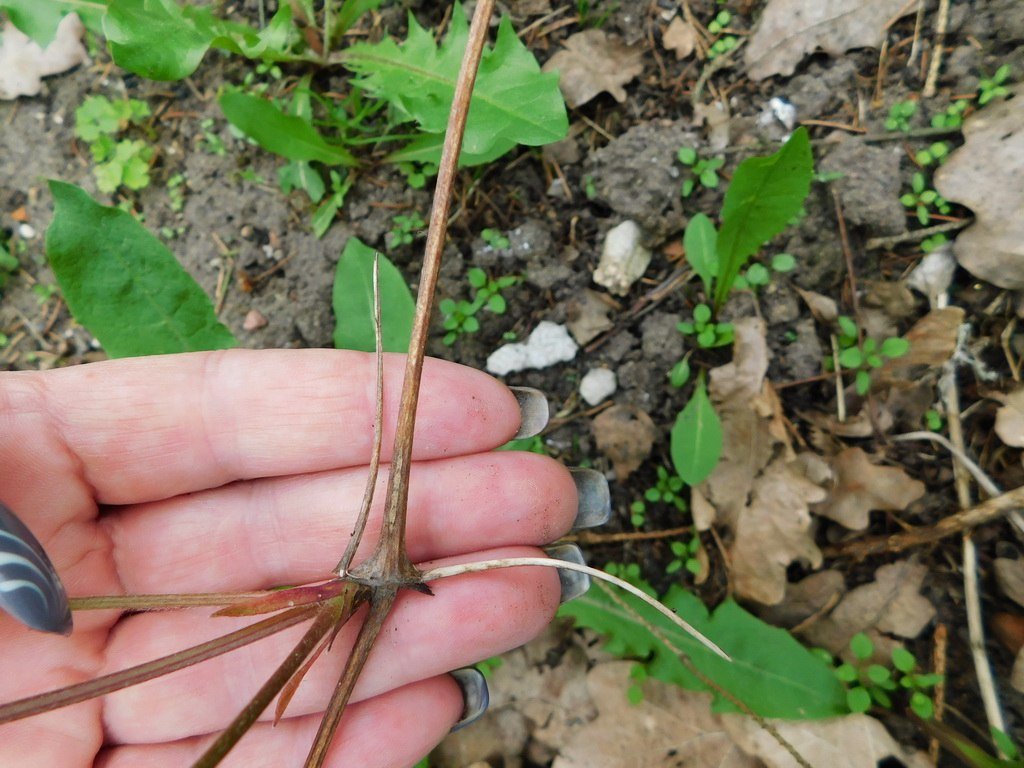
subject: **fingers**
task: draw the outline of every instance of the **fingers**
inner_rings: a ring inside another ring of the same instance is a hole
[[[336,564],[352,530],[362,496],[367,470],[360,468],[300,477],[275,478],[228,486],[155,503],[124,508],[105,518],[121,583],[128,593],[149,593],[251,590],[281,584],[296,584],[325,578]],[[545,545],[567,532],[576,514],[577,494],[572,478],[559,462],[532,453],[498,452],[414,464],[411,472],[407,543],[411,559],[420,561],[513,544]],[[382,467],[371,517],[357,561],[368,555],[377,541],[388,473]]]
[[[113,361],[36,374],[8,376],[0,384],[0,415],[6,419],[0,454],[30,455],[34,460],[19,467],[18,486],[41,488],[72,467],[101,503],[121,504],[165,498],[243,479],[304,473],[366,463],[369,456],[374,426],[375,374],[373,354],[328,350],[231,350],[218,352]],[[518,428],[519,416],[514,396],[499,382],[478,371],[435,359],[424,362],[414,453],[419,460],[490,450],[510,438]],[[384,458],[390,454],[405,359],[401,354],[385,356]],[[6,499],[14,509],[27,509],[16,500]]]
[[[353,693],[354,702],[463,666],[523,644],[540,632],[553,616],[559,600],[559,581],[553,568],[514,568],[460,576],[433,583],[434,597],[403,591],[385,624]],[[297,628],[175,674],[107,697],[104,710],[106,732],[116,744],[174,740],[224,727],[289,651],[305,628]],[[140,615],[125,619],[111,635],[108,657],[113,670],[172,652],[227,632],[247,622],[207,618],[209,612],[191,611]],[[322,710],[336,682],[357,631],[361,613],[341,630],[331,652],[323,655],[300,686],[290,706],[289,715],[297,716]],[[537,556],[536,549],[518,548],[486,552],[447,560],[451,562],[514,556]]]
[[[326,762],[327,767],[356,766],[363,768],[400,768],[413,764],[441,740],[460,716],[463,704],[458,687],[448,675],[414,683],[349,707],[341,721]],[[264,722],[254,726],[221,763],[223,767],[274,768],[302,764],[319,725],[318,714],[282,720],[276,727]],[[97,762],[96,768],[175,768],[192,763],[215,736],[211,735],[160,744],[151,744],[113,748]]]

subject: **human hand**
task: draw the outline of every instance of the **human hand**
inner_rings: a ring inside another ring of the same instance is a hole
[[[0,375],[0,496],[41,540],[71,596],[246,591],[328,578],[350,534],[362,495],[373,436],[375,367],[372,355],[327,350],[235,351],[113,361],[42,373]],[[437,564],[532,554],[567,531],[578,515],[577,486],[594,488],[593,476],[581,483],[558,463],[534,454],[488,451],[512,438],[521,422],[516,400],[503,385],[478,371],[427,359],[419,403],[410,492],[407,544],[413,562]],[[330,765],[399,766],[412,764],[438,741],[464,713],[462,691],[447,672],[525,643],[549,622],[560,600],[559,577],[547,568],[518,568],[463,575],[432,584],[434,597],[403,592],[377,641],[329,753]],[[185,766],[227,724],[288,652],[305,627],[299,627],[144,685],[0,727],[4,766]],[[35,633],[0,613],[0,703],[67,685],[183,649],[251,623],[252,619],[211,618],[209,608],[127,615],[112,611],[78,612],[71,637]],[[358,614],[308,675],[276,729],[265,715],[228,757],[224,765],[285,766],[301,764],[358,627]],[[405,356],[385,357],[384,462],[389,457]],[[382,466],[374,508],[357,561],[375,545],[388,473]]]

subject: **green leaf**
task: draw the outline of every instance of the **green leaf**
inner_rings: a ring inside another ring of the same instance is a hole
[[[917,663],[916,659],[913,654],[900,645],[893,649],[891,657],[894,667],[901,672],[909,672],[913,670]]]
[[[689,380],[690,374],[690,366],[687,358],[683,358],[672,367],[668,373],[670,385],[676,388],[681,388]]]
[[[863,632],[859,632],[851,638],[849,645],[851,650],[857,659],[863,660],[867,659],[874,653],[874,647],[872,642],[868,636]]]
[[[880,685],[890,680],[891,678],[891,672],[884,666],[876,664],[871,664],[866,670],[868,679],[872,682]]]
[[[883,355],[890,358],[897,358],[903,356],[909,351],[910,345],[906,339],[898,337],[889,337],[882,342],[880,351]]]
[[[683,241],[686,260],[702,280],[706,296],[710,300],[712,293],[712,286],[714,278],[718,270],[718,258],[716,250],[717,231],[709,218],[701,212],[691,218],[686,228]]]
[[[474,267],[469,269],[467,272],[467,279],[471,286],[475,288],[481,288],[487,283],[487,275],[482,269]]]
[[[842,335],[850,339],[856,339],[858,335],[857,327],[854,321],[849,316],[841,315],[837,319],[837,323]]]
[[[720,308],[728,296],[734,280],[749,257],[758,251],[763,244],[781,232],[799,211],[809,191],[813,170],[813,164],[807,129],[802,127],[797,129],[783,147],[770,157],[750,157],[739,165],[725,195],[721,216],[722,224],[718,234],[717,246],[719,270],[714,303]]]
[[[689,486],[695,486],[708,477],[718,463],[722,447],[722,432],[720,420],[707,396],[703,374],[697,380],[692,397],[678,416],[671,432],[671,457],[677,473]]]
[[[460,162],[465,165],[468,158],[496,158],[519,144],[538,146],[560,140],[568,133],[568,120],[556,73],[542,73],[536,60],[518,38],[509,19],[501,19],[494,45],[485,49],[480,65],[468,117]],[[343,64],[359,76],[354,84],[377,97],[387,100],[399,121],[415,121],[426,134],[433,134],[435,142],[429,152],[401,159],[436,162],[440,155],[439,139],[445,131],[456,78],[467,39],[468,25],[461,5],[455,5],[448,34],[439,46],[435,44],[432,33],[421,26],[410,13],[408,39],[400,46],[388,37],[376,44],[362,43],[350,46],[343,55]]]
[[[695,149],[688,147],[682,147],[677,152],[677,158],[683,165],[691,166],[696,162],[697,156]]]
[[[706,304],[700,303],[695,306],[693,312],[694,321],[698,324],[706,324],[711,318],[711,309]]]
[[[179,80],[192,74],[198,66],[212,42],[211,34],[196,27],[173,0],[114,0],[103,19],[103,31],[116,64],[151,80]]]
[[[71,313],[97,337],[111,357],[144,355],[227,348],[237,344],[230,331],[216,319],[210,300],[160,241],[125,211],[96,203],[83,189],[58,181],[49,181],[56,204],[54,218],[46,234],[46,252]]]
[[[916,690],[911,696],[910,703],[910,708],[920,718],[926,720],[931,718],[934,713],[934,705],[931,699],[926,695]]]
[[[319,203],[322,199],[326,190],[322,176],[306,161],[293,161],[278,168],[278,182],[283,192],[287,194],[296,189],[301,189],[305,191],[313,203]]]
[[[855,380],[855,389],[858,394],[863,396],[869,391],[871,382],[870,376],[867,371],[861,370],[856,373]]]
[[[333,289],[332,302],[336,323],[333,336],[335,348],[365,351],[375,351],[375,340],[373,317],[373,286],[372,277],[374,256],[377,252],[354,237],[350,237],[337,264]],[[380,292],[382,343],[385,352],[405,352],[408,348],[414,310],[414,300],[404,279],[399,271],[384,255],[379,254],[379,286]]]
[[[505,313],[507,306],[506,300],[499,294],[495,294],[490,297],[487,302],[487,308],[492,312],[496,314],[501,314]]]
[[[1011,760],[1017,760],[1019,757],[1019,750],[1016,745],[1007,733],[993,726],[989,726],[992,739],[997,749],[1005,755]]]
[[[784,273],[792,271],[796,266],[795,258],[792,254],[786,253],[780,253],[773,256],[771,262],[771,267],[774,271]]]
[[[301,118],[286,114],[270,101],[239,91],[228,91],[221,96],[219,103],[225,115],[230,122],[265,149],[293,161],[317,161],[329,165],[340,165],[353,166],[357,164],[355,158],[343,148],[329,144],[311,125]]]
[[[749,285],[754,286],[763,286],[769,284],[771,277],[767,268],[760,264],[755,263],[748,268],[745,276]]]
[[[871,706],[871,697],[867,690],[862,687],[851,688],[847,693],[847,705],[850,711],[854,713],[863,713],[869,710]]]
[[[843,368],[850,369],[859,369],[863,362],[863,355],[861,350],[856,347],[850,347],[841,351],[839,357],[840,364]]]
[[[844,663],[835,669],[835,675],[840,681],[847,682],[855,682],[858,678],[858,673],[856,668],[852,665],[848,663]]]
[[[93,31],[98,31],[101,18],[105,12],[106,0],[0,0],[0,11],[6,12],[7,16],[11,23],[43,48],[49,45],[55,38],[58,26],[63,16],[73,11],[77,12],[86,27]]]
[[[339,196],[332,194],[319,205],[314,212],[311,218],[311,228],[314,234],[318,239],[323,237],[329,229],[342,205],[342,201]]]
[[[725,697],[710,689],[689,671],[679,658],[677,649],[684,651],[702,673],[763,717],[814,719],[846,714],[844,687],[834,677],[831,666],[800,645],[789,633],[766,624],[729,599],[710,613],[697,597],[674,584],[662,599],[665,604],[724,650],[733,659],[729,662],[715,655],[652,608],[626,593],[617,595],[640,616],[663,633],[675,647],[669,649],[653,636],[635,616],[616,603],[602,585],[560,607],[560,615],[574,617],[577,626],[594,630],[606,637],[605,650],[621,657],[649,659],[646,666],[649,676],[692,690],[709,690],[714,697],[712,706],[716,712],[740,711]],[[651,593],[650,585],[640,583],[641,588]]]

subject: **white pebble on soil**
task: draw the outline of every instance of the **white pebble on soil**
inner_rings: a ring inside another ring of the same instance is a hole
[[[612,395],[616,391],[617,385],[616,377],[614,372],[605,368],[596,368],[587,372],[580,382],[580,395],[591,406],[597,405]]]
[[[630,220],[626,220],[609,231],[606,235],[599,264],[593,275],[594,281],[616,295],[626,295],[630,288],[645,272],[651,260],[651,252],[641,244],[642,231],[636,223]]]
[[[557,363],[570,361],[575,357],[578,347],[564,326],[548,321],[542,321],[530,335],[526,343],[514,343],[505,345],[499,348],[488,357],[486,364],[487,371],[496,375],[504,375],[521,370],[546,368]]]

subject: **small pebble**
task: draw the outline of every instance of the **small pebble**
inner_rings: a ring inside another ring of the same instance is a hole
[[[597,405],[612,395],[616,391],[617,385],[615,373],[607,368],[596,368],[587,372],[580,382],[580,395],[591,406]]]
[[[548,367],[557,363],[571,361],[575,356],[579,348],[564,326],[548,321],[542,321],[531,334],[526,343],[507,344],[499,348],[488,357],[486,364],[487,371],[496,375],[505,375],[509,373],[529,369],[539,369]]]
[[[35,238],[37,233],[34,227],[26,223],[23,223],[18,226],[18,232],[20,237],[27,240]]]
[[[636,223],[630,220],[626,220],[609,231],[604,242],[600,262],[592,277],[596,283],[605,287],[611,292],[618,295],[626,295],[633,284],[643,275],[651,261],[651,252],[641,244],[642,231]]]
[[[243,323],[243,329],[247,331],[253,331],[258,330],[268,325],[268,321],[266,317],[256,309],[252,309],[247,314]]]

